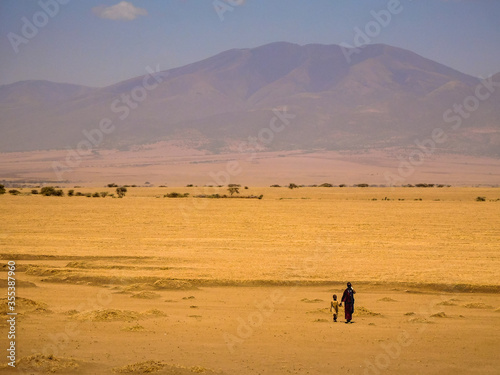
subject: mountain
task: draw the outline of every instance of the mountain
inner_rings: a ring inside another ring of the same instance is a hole
[[[479,100],[476,108],[474,99],[480,80],[403,49],[379,44],[366,46],[348,63],[340,46],[312,44],[301,46],[282,41],[251,49],[233,49],[195,63],[162,72],[154,77],[145,75],[102,88],[94,88],[41,81],[26,81],[0,86],[0,152],[74,148],[86,137],[82,134],[98,128],[102,119],[108,119],[113,129],[109,134],[104,134],[98,148],[126,148],[133,145],[173,140],[184,146],[216,152],[237,151],[240,143],[261,135],[258,148],[264,150],[316,149],[337,150],[360,150],[393,147],[415,147],[415,140],[431,139],[434,128],[442,128],[448,138],[438,146],[441,151],[457,153],[500,156],[500,90],[495,90],[487,99]],[[270,131],[270,123],[276,115],[276,108],[282,111],[284,107],[293,118],[283,131]],[[464,104],[470,109],[461,119],[453,110],[455,104]],[[500,82],[500,73],[492,77],[493,82]]]

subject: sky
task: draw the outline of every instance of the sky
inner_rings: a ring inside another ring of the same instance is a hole
[[[470,75],[486,77],[500,71],[500,0],[242,0],[134,0],[128,1],[84,0],[0,0],[0,85],[25,80],[44,80],[102,87],[145,74],[147,65],[164,70],[195,62],[232,48],[250,48],[278,41],[286,41],[302,45],[311,43],[355,45],[356,41],[364,43],[382,43],[406,49]],[[359,39],[360,32],[365,34],[364,40]]]

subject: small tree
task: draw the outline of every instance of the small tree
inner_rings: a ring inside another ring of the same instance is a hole
[[[108,194],[108,192],[100,192],[100,196],[103,198],[105,198]]]
[[[294,183],[290,183],[288,187],[290,189],[298,188],[299,186]]]
[[[231,196],[235,193],[239,194],[239,187],[237,186],[229,186],[227,190],[228,190],[231,195]]]
[[[68,189],[68,196],[70,197],[74,196],[74,189],[70,189],[69,191]]]
[[[0,195],[5,194],[6,192],[6,190],[3,184],[0,184]]]
[[[118,187],[116,188],[116,192],[119,198],[121,198],[125,196],[127,191],[127,188],[123,186],[122,187]]]
[[[31,192],[31,194],[35,195],[39,193],[37,189],[32,189]]]

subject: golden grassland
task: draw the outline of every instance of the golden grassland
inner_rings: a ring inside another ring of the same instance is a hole
[[[125,198],[49,197],[28,194],[32,189],[22,189],[22,196],[0,195],[0,257],[4,264],[11,259],[16,261],[16,341],[16,365],[21,374],[104,374],[123,373],[251,375],[352,373],[357,374],[497,374],[500,364],[498,355],[500,318],[500,188],[258,188],[240,189],[240,195],[264,195],[263,199],[163,198],[169,192],[197,194],[227,193],[224,188],[183,188],[129,188]],[[343,308],[339,312],[339,323],[333,323],[329,308],[333,292],[340,296],[348,279],[357,291],[353,324],[344,324]],[[7,349],[7,320],[0,321],[1,349]],[[114,188],[75,188],[83,193],[105,191],[112,193]],[[0,373],[13,373],[5,359],[0,364]],[[7,290],[6,271],[2,274],[0,286]],[[8,308],[5,297],[1,304],[4,315]]]
[[[179,279],[223,281],[276,281],[297,280],[314,282],[351,280],[367,282],[391,282],[483,285],[498,285],[500,278],[500,203],[500,188],[337,188],[241,188],[239,195],[265,195],[262,200],[250,199],[163,198],[164,193],[173,192],[196,194],[228,193],[224,188],[129,188],[125,198],[47,197],[38,195],[0,196],[0,247],[5,254],[52,255],[60,258],[75,257],[143,257],[139,267],[119,267],[120,260],[116,258],[116,272],[126,270],[127,277],[143,277],[146,267],[148,276]],[[109,269],[110,261],[95,258],[90,264],[77,266],[79,274],[98,273],[105,263]],[[80,188],[81,192],[114,191],[108,188]],[[476,202],[478,196],[487,197],[485,202]]]

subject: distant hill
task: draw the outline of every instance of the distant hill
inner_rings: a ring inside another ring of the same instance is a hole
[[[259,142],[259,150],[362,150],[392,147],[414,147],[415,141],[429,138],[436,127],[443,128],[448,140],[438,146],[441,151],[500,157],[500,92],[499,88],[487,99],[480,102],[477,110],[469,112],[459,128],[453,128],[455,121],[445,122],[442,115],[474,94],[479,80],[406,50],[381,44],[367,46],[348,63],[340,46],[314,44],[302,46],[283,42],[278,42],[251,49],[233,49],[192,64],[162,72],[161,83],[152,90],[142,90],[144,77],[138,77],[103,88],[94,88],[43,81],[26,81],[0,86],[0,152],[74,148],[85,138],[82,132],[97,128],[103,118],[111,120],[115,130],[104,136],[98,148],[127,148],[133,145],[163,141],[176,141],[179,145],[216,152],[236,151],[241,142],[263,133],[275,115],[273,108],[287,108],[288,113],[295,116],[284,130],[274,134],[269,142]],[[125,96],[134,94],[140,103],[125,104]],[[153,86],[156,82],[151,76],[145,83]],[[500,83],[500,73],[492,80]],[[140,97],[146,91],[146,98]]]

